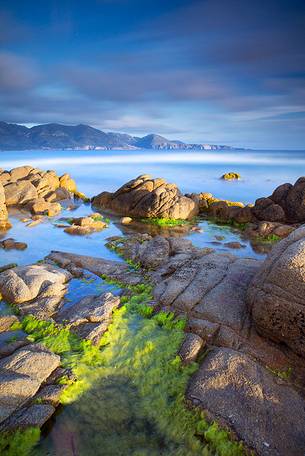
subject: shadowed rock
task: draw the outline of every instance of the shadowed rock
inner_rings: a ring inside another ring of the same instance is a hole
[[[253,320],[259,332],[275,341],[284,343],[301,356],[305,357],[305,227],[303,226],[293,232],[285,239],[280,242],[275,246],[254,278],[248,290],[248,301],[252,311]]]

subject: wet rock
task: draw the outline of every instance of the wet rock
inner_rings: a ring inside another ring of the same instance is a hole
[[[152,218],[157,217],[177,219],[188,219],[198,214],[198,205],[190,198],[183,196],[175,184],[169,184],[163,179],[154,179],[149,175],[142,175],[124,185],[114,193],[104,192],[100,194],[93,199],[93,205],[102,209],[110,210],[121,215]]]
[[[252,314],[255,325],[259,332],[275,341],[284,343],[301,356],[305,356],[305,227],[301,227],[291,233],[288,237],[281,241],[274,247],[261,268],[255,276],[248,290],[248,302],[252,309]]]
[[[226,247],[232,249],[241,249],[246,247],[246,245],[242,244],[239,242],[228,242],[223,245]]]
[[[20,250],[24,250],[28,247],[26,243],[22,242],[15,241],[13,238],[8,238],[0,242],[0,247],[6,250],[13,250],[11,249]]]
[[[0,267],[0,273],[1,273],[9,269],[11,269],[17,267],[17,264],[15,263],[10,263],[5,265]]]
[[[11,414],[22,407],[37,392],[41,385],[60,364],[60,357],[51,352],[39,344],[35,344],[19,349],[10,356],[0,360],[0,423],[7,419]]]
[[[208,413],[209,418],[218,420],[220,418],[245,442],[248,447],[253,448],[258,455],[266,455],[275,456],[292,454],[296,456],[303,456],[305,449],[305,413],[304,402],[300,394],[288,384],[281,384],[274,375],[246,355],[230,349],[223,348],[219,349],[215,348],[208,353],[198,372],[191,379],[187,393],[187,397]]]
[[[50,217],[57,215],[61,212],[61,208],[62,209],[60,204],[55,202],[53,203],[45,201],[43,198],[39,198],[32,203],[29,207],[32,213],[32,214],[39,215],[46,215]]]
[[[164,238],[160,236],[157,236],[147,243],[141,245],[141,250],[139,255],[139,259],[141,263],[144,267],[153,269],[158,267],[165,261],[167,261],[170,251],[170,247],[168,241]]]
[[[178,354],[184,363],[189,363],[195,361],[200,351],[203,347],[204,346],[204,342],[202,338],[196,334],[188,333],[187,333]]]
[[[64,229],[65,232],[70,234],[83,235],[89,234],[95,232],[100,231],[107,227],[107,223],[102,220],[104,218],[99,214],[93,214],[84,217],[76,218],[71,219],[71,226]]]
[[[48,264],[23,266],[8,270],[0,274],[0,291],[5,301],[18,305],[19,309],[22,313],[31,313],[42,319],[47,318],[53,314],[61,302],[63,297],[66,292],[66,282],[72,278],[71,274],[67,271]]]

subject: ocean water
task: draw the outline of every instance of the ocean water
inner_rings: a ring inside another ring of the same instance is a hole
[[[134,151],[113,150],[109,151],[43,151],[0,152],[0,168],[9,169],[17,166],[30,165],[44,169],[53,169],[59,174],[67,172],[76,180],[79,190],[91,197],[105,190],[113,191],[129,180],[141,174],[150,174],[154,177],[164,177],[170,182],[175,182],[184,193],[195,192],[210,192],[217,197],[251,204],[256,198],[269,195],[279,185],[285,182],[295,182],[298,177],[305,174],[305,151],[190,151],[181,152],[148,150]],[[85,237],[73,236],[64,233],[62,229],[55,227],[53,223],[58,217],[48,220],[34,228],[28,228],[20,221],[25,215],[11,213],[13,228],[7,233],[0,235],[0,238],[11,237],[28,244],[28,249],[24,251],[0,251],[0,265],[12,262],[19,264],[27,264],[41,259],[52,250],[60,250],[109,258],[116,257],[103,246],[107,237],[137,230],[144,232],[150,229],[148,225],[124,227],[119,223],[119,217],[111,216],[111,223],[108,229]],[[212,247],[221,252],[229,251],[225,244],[232,241],[240,241],[244,248],[234,251],[237,255],[264,258],[265,249],[254,245],[242,237],[238,231],[201,220],[198,224],[201,232],[197,231],[186,233],[184,229],[178,228],[161,232],[166,235],[187,235],[198,247]],[[77,216],[89,214],[91,210],[90,205],[81,205],[72,213],[64,210],[61,216]],[[222,174],[228,171],[235,171],[240,173],[243,178],[239,181],[228,182],[219,179]],[[216,240],[219,236],[223,237],[222,241]]]

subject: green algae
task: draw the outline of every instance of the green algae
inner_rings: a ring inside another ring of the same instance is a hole
[[[144,223],[155,225],[161,227],[170,227],[181,226],[186,225],[192,223],[188,220],[180,219],[160,218],[144,218],[146,219],[141,219],[141,222]]]
[[[139,315],[135,303],[130,301],[114,312],[114,320],[100,342],[99,363],[94,366],[80,361],[74,368],[78,381],[69,386],[61,395],[61,402],[66,405],[66,415],[61,415],[58,426],[62,430],[68,427],[74,438],[73,446],[81,456],[95,454],[99,448],[103,448],[103,454],[108,455],[143,455],[209,455],[232,456],[243,454],[242,445],[229,441],[229,434],[225,431],[221,431],[222,438],[221,442],[213,424],[209,425],[201,413],[187,408],[185,404],[185,391],[190,377],[198,367],[195,363],[184,367],[177,353],[185,334],[179,325],[174,325],[175,320],[172,315],[163,314],[162,318],[144,318]],[[209,439],[199,433],[197,429],[204,429]],[[173,323],[169,328],[167,322]]]
[[[40,429],[36,427],[30,427],[23,430],[17,430],[13,432],[2,432],[0,435],[0,454],[4,456],[26,456],[30,454],[32,450],[38,442],[40,438]]]
[[[69,450],[80,455],[165,455],[239,456],[244,454],[243,445],[230,441],[230,434],[215,423],[209,424],[200,410],[186,408],[185,393],[189,379],[198,367],[195,362],[185,367],[177,353],[184,338],[185,320],[176,318],[172,312],[154,312],[151,302],[153,298],[151,285],[147,283],[127,286],[127,294],[121,298],[122,307],[114,311],[112,323],[101,339],[99,346],[93,346],[90,341],[81,340],[64,325],[60,325],[50,321],[39,320],[31,315],[24,317],[19,326],[28,334],[31,341],[40,343],[61,356],[62,365],[71,369],[78,380],[73,382],[66,376],[61,378],[59,382],[68,386],[61,395],[60,402],[66,407],[56,420],[55,429],[31,451],[32,447],[36,445],[37,439],[30,445],[24,444],[25,454],[50,455],[67,440],[73,446]],[[123,283],[107,280],[122,288]],[[11,452],[6,455],[13,456],[20,454]],[[14,437],[9,445],[14,446]]]

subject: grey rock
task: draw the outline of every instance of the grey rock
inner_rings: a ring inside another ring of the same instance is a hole
[[[305,411],[304,402],[300,394],[288,384],[280,383],[274,375],[247,356],[236,351],[223,348],[211,350],[207,355],[199,370],[192,378],[188,387],[187,396],[195,404],[208,412],[210,418],[224,421],[245,442],[247,446],[254,449],[258,455],[269,456],[284,456],[288,455],[303,456],[305,452]]]
[[[5,301],[12,303],[17,304],[22,313],[31,313],[40,318],[45,318],[51,316],[55,312],[61,301],[66,291],[66,282],[72,278],[72,275],[67,271],[48,264],[40,264],[42,265],[23,266],[8,270],[0,274],[0,291]]]
[[[29,345],[16,351],[10,356],[0,360],[0,423],[6,419],[14,412],[19,409],[32,397],[36,394],[41,385],[60,364],[60,357],[38,344],[33,345]]]

